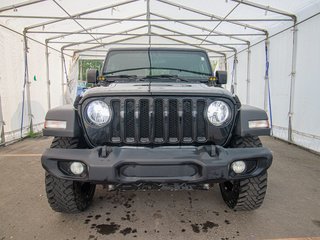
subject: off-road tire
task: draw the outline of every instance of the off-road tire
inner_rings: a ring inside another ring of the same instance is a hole
[[[224,182],[219,184],[222,196],[225,202],[231,209],[243,211],[253,210],[259,208],[262,204],[266,193],[267,185],[267,173],[266,171],[259,175],[259,176],[241,180],[231,181]],[[250,136],[245,137],[235,137],[230,143],[230,148],[243,148],[258,147],[262,147],[261,141],[258,137]]]
[[[66,180],[58,178],[46,172],[45,177],[45,185],[48,201],[52,209],[57,212],[70,213],[77,213],[83,211],[91,204],[92,200],[95,190],[95,184]],[[79,147],[79,142],[78,138],[56,137],[51,144],[51,148],[56,148],[73,149]]]

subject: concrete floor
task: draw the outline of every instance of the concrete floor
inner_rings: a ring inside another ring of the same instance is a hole
[[[299,148],[271,138],[263,138],[263,144],[273,150],[274,156],[274,161],[269,173],[269,181],[268,190],[264,204],[260,209],[252,212],[234,212],[228,209],[223,202],[217,185],[211,191],[143,192],[131,192],[109,193],[101,187],[97,189],[92,206],[86,212],[75,215],[66,215],[53,212],[48,205],[44,188],[44,172],[40,163],[40,155],[45,148],[49,146],[51,138],[28,139],[0,149],[0,240],[9,239],[120,239],[183,239],[261,239],[309,237],[320,237],[320,157]]]

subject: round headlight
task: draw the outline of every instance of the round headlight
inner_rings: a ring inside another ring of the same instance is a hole
[[[91,123],[96,124],[94,125],[100,126],[104,125],[110,122],[111,118],[111,112],[110,108],[105,102],[98,100],[97,100],[90,103],[87,108],[87,116]]]
[[[226,122],[230,117],[230,110],[229,105],[222,101],[213,101],[209,106],[207,111],[207,115],[208,119],[212,124],[216,126],[220,126]]]

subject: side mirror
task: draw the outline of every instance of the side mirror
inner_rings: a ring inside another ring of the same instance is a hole
[[[86,75],[87,73],[87,83],[89,83],[96,84],[97,82],[97,78],[99,75],[99,71],[96,69],[88,69]]]
[[[225,71],[216,71],[216,83],[220,85],[222,84],[226,84],[227,82],[227,72]]]

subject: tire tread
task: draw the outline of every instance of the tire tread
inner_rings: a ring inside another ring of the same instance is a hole
[[[262,204],[266,193],[267,187],[267,173],[266,171],[259,175],[259,176],[241,180],[237,181],[238,187],[236,196],[229,198],[227,196],[224,192],[224,185],[220,183],[220,189],[224,200],[229,207],[235,210],[245,211],[252,210],[259,208]],[[235,137],[231,140],[230,145],[231,148],[242,148],[263,147],[259,137],[253,136],[247,136],[245,137]]]
[[[74,192],[73,181],[70,181],[56,178],[48,173],[46,173],[45,178],[46,189],[48,201],[52,209],[57,212],[73,213],[77,213],[81,211],[78,208],[78,206]]]
[[[54,176],[47,172],[45,174],[45,185],[47,196],[48,202],[53,210],[57,212],[70,213],[78,213],[86,209],[90,205],[95,189],[95,185],[91,185],[92,191],[88,199],[84,199],[83,195],[77,186],[75,181],[61,179]],[[80,143],[78,138],[60,137],[55,137],[50,147],[53,148],[74,149],[79,147]]]

